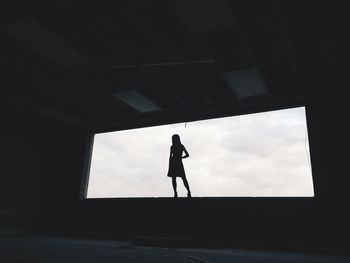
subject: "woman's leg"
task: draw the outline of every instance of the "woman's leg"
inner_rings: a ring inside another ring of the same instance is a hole
[[[188,192],[187,196],[190,197],[191,197],[191,193],[190,189],[189,184],[186,177],[182,177],[182,178],[184,185],[186,188]]]
[[[174,191],[174,197],[177,197],[177,186],[176,177],[172,177],[172,183]]]

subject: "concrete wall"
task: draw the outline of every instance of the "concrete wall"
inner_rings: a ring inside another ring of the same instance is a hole
[[[73,186],[74,179],[68,179],[68,177],[79,179],[80,175],[80,168],[81,164],[77,160],[77,156],[81,156],[74,151],[78,148],[81,153],[77,132],[59,124],[46,119],[23,113],[14,111],[8,112],[8,108],[1,111],[2,128],[0,134],[0,144],[2,149],[0,155],[1,170],[0,197],[0,229],[11,229],[34,230],[42,227],[43,219],[51,207],[58,206],[63,203],[69,203],[75,199],[74,193],[76,188]],[[55,200],[60,200],[56,204]],[[56,194],[60,196],[52,196]]]
[[[0,228],[24,228],[34,223],[37,217],[39,211],[42,207],[44,196],[44,189],[43,179],[49,176],[49,168],[47,165],[46,145],[43,143],[45,139],[45,132],[39,123],[34,123],[23,114],[16,113],[8,114],[2,111],[2,126],[0,139],[1,151],[0,156],[1,164],[0,203]]]

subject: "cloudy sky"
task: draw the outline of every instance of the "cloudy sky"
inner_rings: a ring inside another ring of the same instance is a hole
[[[94,142],[87,198],[126,197],[173,197],[171,178],[167,177],[168,162],[171,143],[171,136],[176,133],[180,135],[182,141],[191,156],[183,161],[186,173],[193,196],[207,197],[230,196],[313,196],[313,187],[304,107],[290,109],[186,123],[186,128],[184,123],[96,134]],[[185,196],[186,192],[181,179],[177,178],[179,196]]]

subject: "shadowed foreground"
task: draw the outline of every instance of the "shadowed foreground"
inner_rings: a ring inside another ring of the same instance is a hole
[[[0,262],[5,263],[9,262],[24,263],[57,263],[59,262],[72,263],[82,262],[86,263],[99,262],[103,263],[114,262],[185,262],[210,262],[221,263],[226,262],[255,263],[266,262],[270,263],[279,262],[337,263],[344,262],[350,262],[350,257],[318,254],[312,254],[285,252],[277,252],[253,250],[233,249],[202,249],[150,247],[133,246],[131,243],[122,241],[104,241],[84,239],[75,239],[48,237],[29,236],[0,236]]]

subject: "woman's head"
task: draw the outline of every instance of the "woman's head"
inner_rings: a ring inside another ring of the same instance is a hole
[[[172,137],[172,144],[175,145],[181,145],[180,136],[178,134],[174,134]]]

